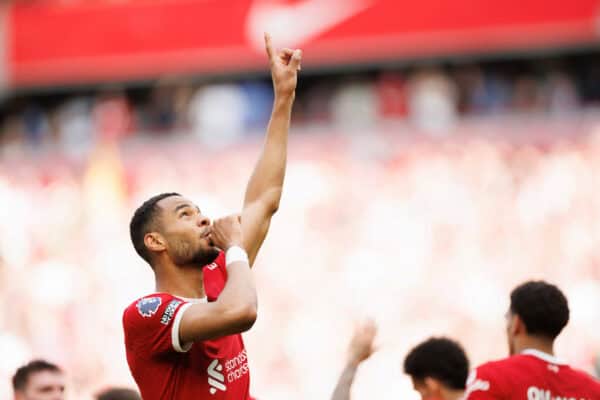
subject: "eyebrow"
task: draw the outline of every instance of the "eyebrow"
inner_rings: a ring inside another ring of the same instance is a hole
[[[176,213],[180,210],[186,208],[195,208],[199,214],[200,212],[200,210],[198,206],[193,206],[189,204],[185,203],[184,203],[177,205],[174,211],[174,213]]]

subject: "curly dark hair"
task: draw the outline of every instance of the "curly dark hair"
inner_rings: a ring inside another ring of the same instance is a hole
[[[510,297],[511,301],[510,308],[511,313],[519,316],[523,322],[529,334],[542,336],[554,340],[568,323],[570,313],[567,299],[558,287],[543,281],[528,281],[515,288],[511,293]]]
[[[141,400],[140,395],[135,391],[131,389],[123,388],[111,388],[105,390],[101,392],[96,395],[96,400]]]
[[[404,360],[404,371],[414,379],[419,380],[423,380],[427,377],[433,378],[438,380],[446,386],[453,389],[464,390],[466,386],[466,382],[469,370],[469,361],[461,345],[456,341],[446,338],[437,338],[433,337],[421,343],[411,350]]]
[[[150,253],[144,243],[144,238],[147,233],[157,228],[158,217],[160,209],[157,205],[157,203],[165,198],[173,196],[181,196],[179,193],[171,192],[156,195],[145,201],[135,212],[130,222],[130,236],[134,247],[137,253],[147,262],[151,265],[151,260]]]
[[[61,373],[62,371],[58,366],[47,361],[38,359],[39,360],[32,360],[27,364],[17,369],[15,374],[12,379],[12,383],[14,391],[22,391],[24,390],[31,375],[38,372],[47,371],[58,373]]]

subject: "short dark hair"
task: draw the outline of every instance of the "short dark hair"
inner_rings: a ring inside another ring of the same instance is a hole
[[[419,380],[423,380],[428,377],[436,379],[449,388],[463,390],[466,388],[466,382],[469,370],[469,361],[461,345],[457,342],[447,338],[437,338],[433,337],[421,343],[411,350],[404,360],[404,371],[414,379]]]
[[[520,317],[524,324],[529,334],[542,336],[554,340],[568,323],[570,313],[567,299],[558,287],[543,281],[528,281],[518,286],[512,291],[510,296],[511,302],[510,307],[510,311]]]
[[[130,236],[134,247],[137,253],[146,261],[151,265],[151,260],[150,253],[144,243],[144,236],[153,229],[156,229],[156,225],[159,209],[157,203],[165,198],[173,196],[181,196],[179,193],[171,192],[169,193],[162,193],[154,196],[144,202],[135,212],[130,222]]]
[[[51,363],[44,360],[39,359],[37,360],[33,360],[25,365],[18,368],[15,374],[12,379],[12,383],[14,391],[23,391],[28,383],[29,378],[32,374],[44,371],[48,371],[58,373],[62,373],[62,370],[56,365]]]
[[[141,400],[140,396],[135,390],[124,388],[110,388],[103,391],[96,395],[96,400]]]

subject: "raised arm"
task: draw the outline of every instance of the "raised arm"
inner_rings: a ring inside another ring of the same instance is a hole
[[[351,387],[359,364],[371,356],[374,350],[373,345],[374,338],[377,330],[375,325],[372,321],[368,321],[357,328],[349,346],[349,356],[345,367],[338,380],[338,382],[330,400],[349,400]]]
[[[256,164],[247,186],[244,201],[242,216],[242,228],[244,236],[244,247],[248,253],[251,266],[265,238],[269,227],[271,218],[278,208],[281,196],[286,166],[288,134],[297,81],[297,74],[300,69],[302,54],[301,50],[284,49],[278,52],[273,49],[270,36],[265,33],[265,41],[266,51],[269,59],[274,90],[274,104],[262,152]]]
[[[215,245],[226,251],[226,265],[228,277],[224,288],[216,301],[209,303],[193,304],[186,309],[179,325],[179,342],[185,345],[195,341],[212,339],[246,331],[255,323],[257,311],[257,300],[256,291],[246,254],[241,248],[243,237],[239,216],[229,216],[214,222],[211,234],[211,239]]]

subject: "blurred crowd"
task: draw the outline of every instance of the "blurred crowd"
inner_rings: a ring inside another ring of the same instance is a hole
[[[426,133],[443,136],[460,118],[512,114],[562,115],[597,105],[600,100],[600,63],[596,54],[586,54],[528,60],[513,60],[472,63],[460,62],[379,69],[374,71],[322,73],[313,75],[308,72],[301,80],[294,112],[294,126],[298,128],[320,125],[342,129],[347,132],[360,132],[387,121],[405,122]],[[18,93],[5,99],[0,110],[0,147],[4,153],[22,149],[54,146],[74,152],[89,150],[99,138],[127,138],[143,136],[191,136],[212,147],[227,145],[263,129],[269,117],[272,100],[271,84],[269,78],[243,79],[234,82],[215,79],[211,81],[172,77],[150,84],[129,87],[113,85],[95,89],[75,89],[61,94],[54,91],[49,94]]]
[[[597,329],[600,324],[600,198],[595,191],[600,183],[600,114],[573,114],[559,118],[499,116],[481,120],[460,119],[447,132],[448,137],[431,139],[415,128],[378,127],[354,136],[332,126],[303,127],[291,137],[288,173],[282,203],[255,267],[260,303],[259,320],[245,337],[251,366],[253,392],[262,399],[328,399],[343,362],[346,345],[355,320],[371,315],[381,328],[379,351],[364,365],[354,387],[355,398],[416,398],[409,378],[402,374],[400,362],[410,347],[435,333],[461,338],[474,365],[506,355],[503,318],[508,306],[508,293],[516,284],[539,277],[559,284],[569,298],[573,316],[557,345],[557,354],[593,374],[595,357],[600,351]],[[71,157],[67,151],[1,158],[0,167],[0,397],[9,398],[10,380],[15,368],[33,357],[44,357],[64,367],[68,374],[69,399],[89,399],[106,385],[134,387],[125,360],[121,322],[122,311],[133,299],[153,291],[153,273],[136,254],[127,235],[131,212],[152,193],[176,190],[195,200],[207,215],[215,217],[240,209],[244,188],[260,146],[261,136],[212,149],[190,136],[167,140],[159,132],[151,140],[103,141],[92,148],[89,158]],[[125,97],[108,97],[92,105],[87,116],[131,110]],[[205,95],[216,104],[231,94],[222,87]],[[106,118],[108,125],[142,120]],[[298,115],[311,115],[301,105]]]

